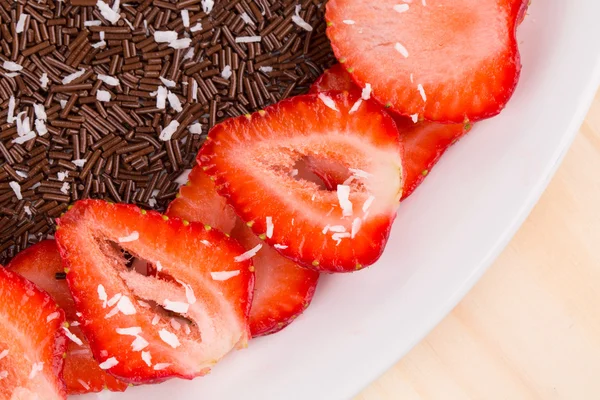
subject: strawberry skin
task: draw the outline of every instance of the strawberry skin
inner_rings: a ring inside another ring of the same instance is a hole
[[[254,279],[253,268],[250,260],[238,257],[246,252],[236,241],[227,237],[219,231],[198,223],[188,223],[176,218],[170,219],[155,212],[145,211],[131,205],[110,203],[96,200],[84,200],[76,203],[72,209],[59,219],[56,238],[67,272],[67,281],[74,298],[77,311],[81,313],[82,329],[89,341],[93,353],[102,368],[124,381],[138,384],[160,382],[172,377],[191,378],[206,374],[215,363],[236,346],[245,346],[249,335],[247,322]],[[158,277],[145,276],[127,269],[125,260],[118,247],[141,259],[148,260],[157,265]]]
[[[305,267],[328,272],[350,272],[372,264],[379,258],[385,246],[401,194],[403,174],[400,157],[401,149],[394,121],[379,105],[347,93],[331,92],[317,95],[298,96],[281,102],[253,115],[230,119],[212,128],[197,160],[214,179],[219,193],[227,198],[228,202],[257,235],[265,235],[265,241],[276,248],[278,252]],[[339,185],[336,191],[325,190],[314,183],[303,179],[297,180],[292,173],[295,164],[307,157],[322,159],[348,169],[350,175],[356,175],[345,185]],[[268,234],[267,221],[269,217],[274,227],[272,234]]]
[[[256,270],[256,281],[249,323],[251,332],[253,337],[276,333],[291,323],[309,306],[315,291],[320,273],[300,267],[294,262],[280,255],[275,249],[263,245],[253,259]],[[238,240],[245,248],[251,249],[263,242],[239,219],[232,233],[232,237]]]
[[[67,393],[71,395],[98,392],[105,389],[122,392],[127,388],[127,384],[116,379],[99,368],[98,364],[93,357],[90,347],[78,324],[80,323],[76,313],[74,302],[65,279],[56,279],[56,274],[64,271],[58,248],[54,240],[44,240],[20,252],[12,259],[7,268],[23,276],[48,293],[64,311],[69,325],[69,331],[83,343],[80,345],[72,340],[68,341],[64,365],[63,376],[67,389]]]
[[[63,357],[66,347],[66,338],[62,326],[65,321],[64,313],[46,292],[39,289],[36,285],[17,274],[0,266],[0,347],[0,399],[36,399],[53,400],[66,399],[66,389],[62,379]]]
[[[166,214],[173,217],[178,217],[190,221],[201,222],[220,230],[225,233],[230,233],[234,226],[237,218],[232,208],[227,205],[225,198],[216,195],[214,185],[209,176],[203,173],[199,167],[194,167],[190,173],[186,185],[182,186],[176,198],[170,203]]]
[[[317,94],[321,92],[334,90],[351,92],[355,93],[360,91],[360,89],[354,82],[351,75],[347,71],[343,64],[335,64],[324,72],[311,86],[309,92],[311,94]]]
[[[372,85],[374,98],[405,116],[418,115],[427,120],[449,123],[461,123],[465,121],[476,121],[494,116],[502,110],[512,95],[518,81],[521,65],[516,36],[516,28],[527,4],[527,0],[428,0],[426,4],[419,2],[402,3],[395,0],[382,0],[375,2],[359,0],[330,0],[326,7],[327,31],[335,54],[351,73],[354,80],[363,88],[367,83]]]
[[[318,272],[302,268],[292,261],[284,257],[257,238],[251,230],[235,214],[233,210],[217,192],[214,183],[199,165],[191,170],[188,184],[181,188],[177,198],[170,204],[167,213],[171,217],[177,217],[190,221],[212,221],[214,227],[221,229],[225,233],[230,233],[244,248],[250,250],[261,244],[262,246],[256,255],[252,258],[255,269],[255,284],[249,320],[250,332],[253,337],[275,333],[288,325],[304,311],[309,305],[315,290],[319,276]]]
[[[437,162],[447,149],[470,130],[471,124],[445,124],[423,121],[415,123],[412,119],[390,112],[396,123],[399,137],[403,150],[402,160],[405,173],[402,200],[411,195],[414,191],[423,181]],[[311,87],[311,93],[317,93],[321,91],[338,90],[343,90],[354,93],[360,93],[360,88],[352,81],[349,73],[339,63],[323,73]],[[330,168],[322,164],[322,160],[317,162],[308,158],[307,163],[312,171],[321,178],[326,186],[331,189],[348,178],[347,172]]]

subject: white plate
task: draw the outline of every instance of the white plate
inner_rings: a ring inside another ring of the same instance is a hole
[[[472,132],[448,153],[412,197],[402,205],[386,251],[381,260],[368,270],[349,275],[323,277],[312,305],[302,317],[279,334],[251,341],[248,349],[234,353],[215,368],[211,375],[190,382],[175,380],[163,384],[129,389],[125,394],[101,394],[102,398],[120,400],[198,399],[215,400],[347,400],[390,367],[419,341],[456,305],[501,251],[537,201],[570,144],[588,108],[600,78],[600,0],[534,0],[529,13],[519,32],[523,64],[521,82],[511,102],[500,116],[477,125]],[[94,399],[97,395],[87,395],[79,399]]]

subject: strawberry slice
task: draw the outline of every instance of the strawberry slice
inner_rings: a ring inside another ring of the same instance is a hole
[[[0,266],[0,348],[0,399],[40,399],[51,400],[66,399],[66,390],[62,380],[63,354],[66,348],[66,339],[63,327],[65,320],[64,313],[48,294],[29,281],[19,275]]]
[[[251,260],[239,244],[219,231],[198,223],[189,223],[124,204],[115,204],[94,200],[78,201],[72,209],[59,219],[56,238],[67,273],[67,281],[74,298],[77,311],[81,313],[82,329],[101,368],[127,382],[142,383],[160,382],[171,377],[191,378],[206,374],[215,363],[236,346],[245,346],[249,334],[247,323],[254,277]],[[145,276],[128,269],[119,247],[136,257],[154,262],[159,272],[157,277]]]
[[[311,94],[317,94],[321,92],[334,90],[351,92],[356,93],[360,91],[360,89],[352,79],[352,76],[347,71],[343,64],[335,64],[330,68],[324,71],[324,72],[311,86],[309,92]]]
[[[252,335],[254,337],[276,333],[291,323],[309,306],[315,291],[319,276],[318,272],[300,267],[294,262],[282,256],[274,249],[268,246],[262,246],[252,261],[256,269],[256,281],[249,323]],[[263,243],[244,222],[239,219],[232,233],[232,237],[236,238],[246,249],[251,249]]]
[[[74,302],[65,279],[57,279],[56,275],[64,272],[64,270],[58,249],[54,240],[44,240],[22,251],[12,259],[7,268],[18,273],[34,283],[39,287],[49,293],[51,296],[64,311],[69,325],[69,336],[74,339],[68,341],[63,373],[68,394],[82,394],[92,392],[98,392],[106,388],[110,390],[122,392],[127,388],[127,384],[116,379],[99,368],[98,364],[93,357],[87,340],[81,331],[79,319],[76,314]]]
[[[299,266],[268,246],[262,246],[253,259],[255,270],[255,283],[249,322],[251,333],[253,337],[275,333],[285,327],[301,314],[309,305],[317,285],[319,273]],[[177,198],[169,205],[167,215],[182,218],[189,221],[208,221],[212,219],[213,225],[226,233],[230,233],[245,248],[249,250],[263,243],[252,232],[235,214],[231,206],[227,205],[225,199],[217,194],[215,184],[202,170],[200,166],[195,166],[190,174],[188,185],[182,186]],[[221,215],[215,215],[221,210]]]
[[[400,139],[404,146],[403,161],[406,174],[404,182],[402,200],[411,195],[414,191],[422,182],[449,147],[455,143],[470,130],[471,124],[442,124],[424,121],[415,124],[413,121],[401,116],[393,115],[400,133]]]
[[[368,266],[378,259],[385,246],[400,196],[403,175],[400,156],[401,152],[396,126],[391,117],[375,102],[365,101],[348,93],[330,92],[296,97],[281,102],[253,115],[230,119],[214,127],[198,156],[198,161],[215,180],[219,193],[226,197],[237,213],[257,235],[265,235],[265,240],[282,254],[303,266],[321,271],[336,272],[348,272]],[[347,169],[352,178],[332,191],[326,190],[313,182],[293,177],[294,165],[306,157],[327,160]]]
[[[169,216],[182,218],[189,221],[201,222],[218,229],[225,233],[230,233],[234,226],[237,218],[232,208],[227,205],[225,198],[216,195],[214,184],[208,175],[204,174],[199,167],[194,167],[190,173],[186,185],[181,187],[176,199],[171,202],[166,213]]]
[[[403,166],[406,174],[403,186],[402,200],[407,198],[422,182],[447,149],[470,130],[471,124],[443,124],[424,121],[415,123],[412,119],[404,117],[394,113],[390,113],[397,125],[400,140],[403,145]],[[357,93],[361,90],[351,79],[350,75],[339,63],[323,73],[311,87],[311,93],[332,90],[342,90]],[[344,182],[348,177],[346,171],[332,168],[324,164],[322,160],[314,160],[310,159],[306,161],[307,168],[321,178],[327,188],[334,188],[338,184]]]
[[[496,115],[503,109],[513,93],[518,81],[521,65],[516,36],[516,29],[528,0],[457,0],[453,1],[435,0],[408,2],[393,0],[382,0],[375,2],[359,0],[330,0],[326,7],[327,31],[335,54],[351,73],[354,80],[362,87],[369,83],[376,99],[401,114],[407,116],[416,115],[432,121],[461,123],[465,121],[476,121]]]

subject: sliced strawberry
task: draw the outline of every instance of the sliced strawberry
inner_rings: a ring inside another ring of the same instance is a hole
[[[62,380],[63,354],[66,348],[66,338],[62,326],[65,321],[64,313],[48,294],[29,281],[19,275],[0,266],[0,399],[38,399],[51,400],[66,399],[65,385]]]
[[[34,283],[39,287],[49,293],[65,313],[73,339],[68,341],[63,373],[68,394],[80,394],[92,392],[98,392],[106,388],[113,391],[124,391],[128,385],[116,379],[99,368],[98,364],[93,357],[88,343],[79,326],[80,322],[76,314],[74,302],[65,279],[57,279],[56,274],[63,273],[64,270],[58,249],[54,240],[44,240],[24,250],[12,259],[7,268],[18,273]]]
[[[503,109],[513,93],[518,80],[521,66],[516,36],[517,22],[527,4],[527,0],[429,0],[425,2],[400,2],[396,0],[365,1],[361,0],[331,0],[327,3],[326,16],[328,23],[327,32],[336,56],[347,68],[361,88],[369,83],[377,100],[405,116],[418,115],[432,121],[461,123],[465,121],[476,121],[496,115]]]
[[[218,229],[225,233],[230,233],[234,226],[237,218],[232,208],[227,205],[225,198],[215,195],[215,187],[210,177],[202,172],[200,167],[194,167],[189,175],[187,184],[181,187],[176,199],[171,202],[169,206],[166,214],[170,216],[182,218],[189,221],[201,222]]]
[[[252,306],[250,316],[250,328],[253,337],[275,333],[281,330],[292,322],[309,306],[316,288],[319,276],[318,272],[300,267],[294,262],[280,255],[275,249],[263,245],[253,259],[256,270],[256,281]],[[263,243],[239,218],[236,226],[232,233],[232,237],[236,238],[246,249],[251,249]]]
[[[103,369],[127,382],[136,383],[158,382],[173,377],[191,378],[206,374],[215,363],[236,346],[245,346],[249,334],[247,323],[254,277],[252,263],[245,256],[245,251],[235,240],[228,238],[221,232],[198,223],[188,223],[176,218],[170,219],[155,212],[145,211],[131,205],[115,204],[94,200],[78,201],[72,209],[59,219],[56,238],[64,263],[68,266],[67,281],[74,298],[77,311],[81,312],[82,329],[89,341],[93,353]],[[139,258],[151,261],[159,268],[158,277],[144,276],[126,267],[126,262],[118,247]]]
[[[414,191],[422,182],[449,147],[468,132],[470,128],[470,124],[442,124],[424,121],[415,124],[412,120],[399,116],[394,116],[397,125],[400,133],[400,139],[404,146],[403,163],[406,174],[404,182],[402,200],[411,195]]]
[[[253,259],[255,270],[255,284],[249,323],[252,337],[275,333],[289,324],[307,308],[313,296],[319,276],[318,272],[302,268],[292,261],[282,256],[272,248],[263,245]],[[172,202],[167,212],[168,216],[175,216],[190,221],[207,221],[212,218],[215,227],[228,227],[235,224],[235,229],[222,230],[226,233],[231,233],[233,238],[239,241],[248,251],[263,243],[235,214],[230,206],[226,204],[225,199],[217,194],[214,182],[202,171],[200,166],[195,166],[190,175],[190,185],[181,188],[177,199]],[[225,210],[221,216],[213,215],[219,210]],[[214,207],[207,207],[208,203]]]
[[[408,198],[421,183],[448,148],[469,131],[471,124],[443,124],[423,121],[415,123],[412,119],[404,117],[394,113],[390,113],[397,125],[400,140],[403,145],[403,166],[406,174],[403,186],[402,199]],[[322,75],[311,87],[311,92],[322,90],[344,90],[356,93],[360,88],[351,81],[350,74],[337,63]],[[316,160],[308,159],[305,166],[319,176],[328,188],[335,188],[337,184],[344,182],[348,178],[347,171],[331,168],[323,164],[323,160]]]
[[[375,102],[362,100],[348,93],[330,92],[317,95],[305,95],[286,100],[250,116],[230,119],[214,127],[198,156],[198,161],[215,180],[219,193],[226,197],[241,218],[250,225],[256,235],[266,234],[266,241],[282,254],[303,266],[321,271],[348,272],[371,264],[378,259],[385,246],[401,193],[402,171],[400,156],[401,150],[395,123]],[[336,191],[324,190],[314,183],[303,179],[296,180],[292,173],[296,163],[306,157],[326,160],[342,166],[355,176],[347,185],[339,185]],[[273,232],[267,231],[269,217],[274,227]]]
[[[351,75],[347,71],[343,64],[335,64],[321,75],[311,86],[309,92],[311,94],[317,94],[321,92],[329,91],[333,90],[353,92],[355,93],[360,91],[360,89],[352,79]]]

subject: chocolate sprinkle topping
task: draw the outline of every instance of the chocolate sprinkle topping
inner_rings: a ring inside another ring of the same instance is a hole
[[[137,204],[143,207],[163,211],[178,191],[177,177],[194,163],[195,156],[211,127],[222,120],[255,111],[289,96],[301,94],[334,60],[325,32],[324,0],[218,0],[208,14],[203,12],[201,0],[131,0],[121,3],[108,2],[115,13],[101,12],[94,0],[18,0],[14,2],[0,2],[0,264],[4,264],[19,251],[53,234],[56,220],[77,199],[96,198]],[[293,23],[292,17],[296,12],[312,27],[310,31]],[[202,133],[191,133],[189,127],[198,123],[202,126]],[[17,22],[25,14],[25,25],[17,27]],[[187,10],[189,18],[182,19],[181,10]],[[177,127],[168,135],[168,127]]]

